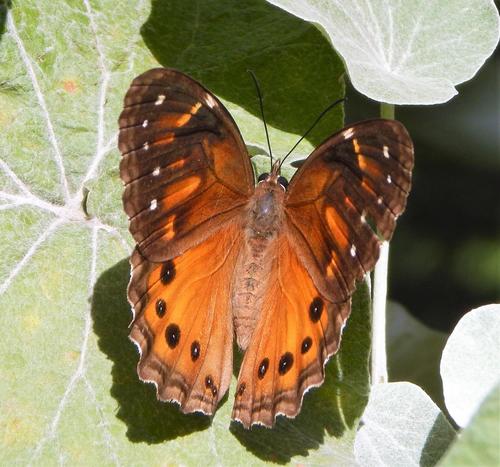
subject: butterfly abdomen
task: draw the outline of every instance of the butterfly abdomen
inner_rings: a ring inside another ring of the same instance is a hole
[[[269,285],[272,261],[275,256],[277,245],[277,241],[283,222],[283,209],[284,191],[279,185],[267,183],[260,183],[247,206],[244,233],[244,244],[236,265],[232,290],[233,314],[234,328],[238,345],[244,351],[247,347],[260,315],[264,295]]]

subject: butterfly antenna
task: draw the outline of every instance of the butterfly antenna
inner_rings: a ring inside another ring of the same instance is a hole
[[[247,70],[251,75],[252,77],[258,94],[261,113],[262,118],[264,125],[267,142],[271,161],[271,170],[273,166],[273,158],[272,153],[269,136],[266,122],[264,114],[263,104],[263,100],[259,84],[257,79],[253,71],[251,70]]]
[[[322,117],[338,104],[343,102],[347,99],[346,98],[342,98],[337,100],[328,106],[316,119],[310,127],[304,134],[295,144],[285,156],[282,160],[280,165],[280,169],[286,159],[300,143],[312,130],[322,118]]]

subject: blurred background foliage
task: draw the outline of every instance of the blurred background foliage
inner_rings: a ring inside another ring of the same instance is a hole
[[[417,317],[430,326],[446,332],[451,330],[463,314],[473,308],[500,300],[500,156],[499,81],[500,55],[497,51],[471,80],[458,87],[459,94],[448,103],[432,106],[408,106],[396,107],[396,118],[407,126],[415,145],[415,165],[412,191],[410,195],[406,212],[398,221],[398,227],[391,245],[389,279],[389,296],[404,305]],[[346,123],[379,116],[379,104],[364,97],[347,85]]]

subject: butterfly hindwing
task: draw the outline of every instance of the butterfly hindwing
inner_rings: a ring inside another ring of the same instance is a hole
[[[120,172],[125,188],[123,196],[124,208],[130,219],[130,230],[143,255],[152,261],[162,261],[175,256],[209,236],[231,219],[252,193],[254,183],[253,172],[245,145],[233,119],[216,97],[191,78],[175,70],[158,68],[150,70],[134,79],[125,97],[125,105],[120,117],[119,148],[122,153]]]
[[[301,261],[295,248],[290,242],[290,237],[285,234],[279,239],[277,254],[273,261],[270,284],[263,301],[262,313],[242,363],[238,380],[233,411],[233,418],[239,421],[247,428],[254,424],[259,424],[270,427],[274,425],[275,418],[279,413],[294,418],[300,410],[304,394],[309,388],[321,385],[324,379],[324,367],[329,357],[337,351],[340,344],[341,331],[350,311],[350,300],[340,303],[333,303],[319,293]]]
[[[230,284],[227,280],[233,270],[241,240],[240,226],[233,224],[208,238],[201,244],[173,259],[158,263],[147,261],[136,248],[132,256],[132,277],[129,287],[129,298],[134,309],[134,318],[131,328],[130,337],[137,345],[141,354],[138,366],[138,374],[142,380],[156,383],[158,399],[178,402],[184,412],[200,411],[211,415],[228,388],[232,372],[232,350],[233,332],[230,299]]]

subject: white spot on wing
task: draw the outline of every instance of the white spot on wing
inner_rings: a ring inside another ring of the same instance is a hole
[[[389,155],[388,146],[384,145],[383,148],[383,154],[385,158],[389,158],[390,157]]]
[[[352,137],[354,133],[354,132],[353,128],[349,128],[343,132],[344,139],[348,139]]]
[[[383,198],[382,197],[378,197],[377,202],[377,204],[381,205],[383,201]]]
[[[206,100],[207,104],[210,108],[214,108],[217,104],[214,98],[209,94],[206,95]]]
[[[145,128],[148,126],[148,121],[147,119],[142,123],[142,127]]]
[[[162,104],[164,101],[166,97],[165,95],[161,94],[159,95],[158,96],[156,102],[155,100],[155,105],[157,106]]]
[[[390,175],[388,175],[386,181],[387,179],[387,183],[390,184],[392,183],[392,179]]]
[[[153,170],[152,175],[154,176],[158,176],[160,173],[160,167],[157,167]]]
[[[157,207],[157,199],[153,199],[152,201],[151,199],[150,210],[152,211],[156,209]]]
[[[360,217],[362,223],[366,223],[366,215],[365,211],[363,211]]]
[[[354,257],[356,256],[356,248],[354,244],[352,244],[350,251],[351,256]]]
[[[149,143],[147,142],[146,141],[143,145],[143,149],[147,151],[149,148]]]

